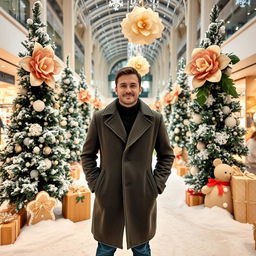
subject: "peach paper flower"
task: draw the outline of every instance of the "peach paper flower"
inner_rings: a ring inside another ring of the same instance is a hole
[[[162,101],[158,100],[156,102],[155,100],[154,106],[155,110],[156,110],[160,111],[162,106],[161,102]]]
[[[181,93],[183,89],[181,88],[179,84],[176,84],[173,88],[172,93],[171,91],[170,103],[173,104],[177,102],[178,101],[178,97],[180,93]]]
[[[163,98],[163,100],[166,105],[171,103],[172,96],[171,92],[167,92]]]
[[[100,109],[102,104],[100,99],[98,98],[96,98],[92,100],[92,103],[95,109]]]
[[[126,18],[121,22],[122,30],[123,35],[131,42],[135,44],[149,44],[153,42],[156,38],[160,38],[164,27],[162,23],[158,13],[154,12],[151,8],[137,7],[135,7],[132,11],[131,13],[126,14]]]
[[[220,54],[221,50],[218,45],[211,45],[207,49],[199,48],[195,48],[192,53],[192,61],[186,66],[185,71],[188,75],[194,76],[192,82],[193,87],[196,88],[203,86],[206,81],[213,82],[220,82],[222,74],[221,71],[227,67],[231,60],[230,58],[222,54]]]
[[[91,95],[90,95],[88,90],[83,89],[82,88],[78,94],[78,99],[80,103],[88,103],[90,101],[91,97]]]
[[[54,75],[58,74],[62,70],[62,66],[60,62],[58,62],[55,58],[54,52],[50,45],[46,46],[47,47],[42,47],[42,45],[36,42],[34,48],[32,55],[33,56],[27,56],[21,59],[20,64],[23,69],[29,72],[30,72],[30,80],[31,86],[39,86],[44,82],[49,86],[53,88],[54,88],[55,84],[55,80],[53,76]]]
[[[130,58],[127,64],[127,66],[135,68],[140,74],[142,76],[143,76],[149,72],[149,68],[150,66],[147,60],[142,56],[138,56]]]

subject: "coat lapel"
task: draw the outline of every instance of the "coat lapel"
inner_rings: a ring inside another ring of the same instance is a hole
[[[117,100],[116,100],[106,107],[103,113],[103,115],[107,117],[107,118],[104,122],[105,125],[109,128],[110,128],[125,144],[127,140],[127,136],[125,128],[118,112],[116,106]]]
[[[126,148],[130,147],[133,144],[151,127],[152,123],[152,119],[153,115],[151,110],[145,103],[140,100],[140,109],[135,120],[127,140]]]

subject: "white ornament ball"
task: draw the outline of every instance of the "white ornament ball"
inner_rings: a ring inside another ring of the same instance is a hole
[[[42,148],[44,146],[41,144],[40,143],[39,148]]]
[[[31,166],[29,165],[31,164],[27,162],[25,165],[27,167]]]
[[[193,122],[197,124],[200,124],[202,119],[202,116],[199,114],[193,114],[192,117]]]
[[[54,161],[54,165],[58,165],[59,162],[56,160]]]
[[[33,153],[38,154],[39,154],[40,150],[40,148],[38,147],[36,147],[33,149]]]
[[[19,125],[22,125],[22,122],[18,122]]]
[[[44,161],[46,165],[46,169],[50,169],[52,165],[52,162],[47,158],[42,161]]]
[[[183,124],[187,126],[188,124],[189,126],[189,121],[190,120],[186,119],[183,121]]]
[[[191,136],[191,132],[189,130],[187,133],[186,131],[186,136],[189,137]]]
[[[76,154],[73,150],[71,153],[72,156],[76,156]]]
[[[77,155],[80,155],[82,153],[80,151],[76,151]]]
[[[52,152],[52,149],[51,148],[47,146],[48,147],[44,147],[43,152],[43,154],[48,155]]]
[[[75,138],[77,139],[74,139],[74,144],[77,144],[75,145],[79,144],[79,139]]]
[[[63,97],[62,100],[65,101],[66,101],[66,97]]]
[[[40,137],[39,140],[40,143],[44,143],[45,141],[46,140],[42,137]]]
[[[32,25],[33,24],[33,20],[29,18],[28,20],[27,18],[27,24]]]
[[[26,137],[23,141],[23,144],[26,146],[28,146],[30,142],[30,138]]]
[[[67,121],[64,120],[60,122],[61,127],[62,126],[66,126],[67,125]]]
[[[174,130],[174,134],[175,132],[176,134],[180,132],[180,129],[179,128],[175,128]]]
[[[175,136],[175,141],[179,141],[179,137],[177,136]]]
[[[16,104],[16,106],[15,106],[18,111],[21,107],[21,105],[20,104]]]
[[[6,158],[6,163],[10,163],[11,162],[11,158]]]
[[[225,121],[225,125],[228,127],[232,128],[236,126],[237,124],[236,119],[234,117],[230,116],[226,118]]]
[[[38,171],[36,170],[32,170],[30,173],[30,177],[33,178],[37,178],[38,176]]]
[[[67,154],[70,154],[70,149],[67,148],[66,151]]]
[[[226,96],[225,102],[228,104],[230,104],[232,101],[232,99],[230,95]]]
[[[73,113],[74,111],[73,107],[72,109],[71,107],[69,110],[69,113]]]
[[[222,112],[227,115],[231,112],[231,110],[228,106],[224,106],[222,109]]]
[[[15,145],[15,151],[16,153],[20,153],[22,151],[22,147],[19,145]]]
[[[190,172],[194,177],[199,171],[199,169],[197,167],[193,166],[190,170]]]
[[[66,138],[69,139],[72,137],[72,134],[69,132],[66,133]]]
[[[48,126],[48,122],[44,122],[44,125],[47,126]]]
[[[62,81],[66,84],[70,84],[70,79],[64,79],[64,81]]]
[[[40,100],[36,100],[33,104],[33,107],[36,112],[42,112],[45,108],[45,103],[44,102]]]
[[[174,117],[179,118],[180,116],[178,114]]]
[[[205,144],[202,142],[198,142],[196,146],[198,150],[204,150],[205,148]]]
[[[238,132],[233,132],[233,136],[234,134],[236,137],[237,133]]]

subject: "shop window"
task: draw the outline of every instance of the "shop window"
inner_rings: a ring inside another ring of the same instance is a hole
[[[26,27],[26,22],[29,17],[30,13],[30,7],[29,0],[13,0],[9,1],[5,0],[1,0],[0,2],[0,6],[20,23],[25,27]]]

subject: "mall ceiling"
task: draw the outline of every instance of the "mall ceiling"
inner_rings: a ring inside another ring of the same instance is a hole
[[[109,0],[78,0],[77,4],[85,19],[89,21],[92,27],[92,33],[94,40],[98,42],[101,47],[106,59],[109,64],[114,64],[116,61],[127,58],[127,51],[128,41],[121,32],[121,22],[126,16],[126,14],[132,11],[131,3],[136,1],[129,1],[123,0],[123,6],[116,10],[112,7],[109,7]],[[169,38],[170,30],[174,18],[178,16],[180,12],[184,12],[184,4],[185,0],[144,0],[144,6],[148,6],[152,8],[152,3],[158,3],[154,11],[157,11],[165,27],[161,38],[158,39],[153,43],[147,46],[143,47],[143,56],[147,58],[151,65],[152,65],[164,42]]]

